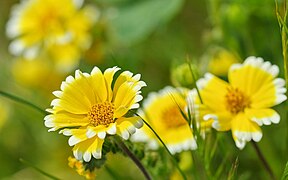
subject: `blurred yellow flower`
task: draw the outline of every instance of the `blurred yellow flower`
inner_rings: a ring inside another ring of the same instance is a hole
[[[80,161],[72,157],[69,157],[68,160],[68,164],[71,168],[75,169],[78,174],[85,177],[87,179],[91,180],[96,178],[96,174],[95,169],[91,171],[90,169],[86,169],[86,168],[83,161]]]
[[[261,140],[262,136],[262,132],[259,126],[265,125],[269,125],[272,123],[279,123],[280,119],[279,114],[270,107],[279,104],[287,99],[285,95],[286,90],[284,80],[280,78],[276,78],[279,72],[279,68],[275,65],[271,65],[268,61],[264,62],[263,58],[248,57],[243,64],[235,64],[230,67],[228,77],[230,84],[208,73],[201,79],[197,82],[204,105],[198,110],[205,112],[203,119],[206,120],[214,120],[212,125],[216,130],[223,131],[231,130],[236,146],[241,149],[245,146],[246,143],[252,140],[257,142]],[[199,105],[200,103],[198,96],[194,92],[195,103]]]
[[[64,128],[60,132],[67,136],[71,136],[68,141],[70,146],[74,146],[73,151],[74,156],[79,160],[83,159],[88,163],[91,159],[91,153],[94,158],[99,159],[101,158],[102,146],[106,136],[106,134],[111,135],[117,134],[126,140],[136,131],[135,127],[138,128],[142,127],[143,123],[141,119],[137,116],[129,117],[125,116],[130,109],[135,109],[139,108],[138,102],[142,100],[141,92],[140,89],[146,85],[144,81],[140,81],[140,74],[133,75],[130,71],[123,71],[115,81],[113,89],[112,84],[114,74],[121,69],[116,67],[107,69],[103,74],[98,67],[94,67],[91,74],[86,73],[76,70],[75,77],[69,76],[62,82],[60,91],[54,91],[53,93],[57,98],[51,102],[52,109],[47,109],[47,111],[53,114],[45,116],[45,126],[51,128],[49,131],[55,131]]]
[[[232,53],[224,49],[220,48],[215,48],[214,51],[209,59],[208,68],[208,72],[209,72],[218,76],[226,76],[231,65],[239,62],[238,58]]]
[[[188,123],[182,115],[179,108],[181,108],[183,113],[184,111],[185,113],[187,89],[173,88],[168,86],[158,92],[157,93],[153,92],[149,94],[147,99],[143,103],[143,112],[139,112],[143,117],[151,126],[157,133],[163,141],[167,146],[169,150],[172,154],[178,153],[185,150],[192,150],[197,148],[197,145],[192,133],[192,129],[189,127]],[[157,149],[159,145],[157,139],[148,127],[145,124],[144,127],[136,132],[133,136],[133,140],[141,142],[147,142],[149,148],[153,149]]]
[[[94,9],[90,7],[81,8],[84,0],[24,0],[19,4],[14,6],[11,13],[11,16],[7,24],[7,34],[9,38],[13,39],[9,47],[11,53],[17,56],[23,55],[27,59],[33,59],[43,52],[48,53],[47,55],[54,60],[57,67],[65,70],[73,68],[79,60],[83,51],[89,48],[91,43],[91,37],[89,32],[100,14]]]
[[[17,58],[13,64],[12,67],[12,72],[13,76],[18,83],[24,86],[31,88],[40,89],[50,93],[51,91],[59,86],[63,77],[62,73],[60,74],[55,71],[50,63],[45,59],[38,59],[29,60],[22,58]]]

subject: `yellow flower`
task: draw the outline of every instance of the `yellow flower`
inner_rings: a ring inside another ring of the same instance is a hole
[[[103,74],[98,67],[94,67],[91,74],[86,73],[76,70],[75,77],[69,76],[62,82],[60,91],[54,91],[53,93],[57,98],[51,102],[52,109],[47,109],[47,111],[53,114],[45,116],[45,126],[51,128],[49,131],[55,131],[61,128],[60,132],[67,136],[71,136],[68,141],[70,146],[74,146],[73,151],[74,156],[79,160],[83,159],[88,163],[91,159],[91,153],[94,158],[99,159],[101,158],[102,145],[107,134],[109,135],[113,135],[117,134],[126,140],[132,134],[136,131],[135,127],[140,128],[144,122],[137,116],[129,117],[125,116],[129,110],[139,108],[138,102],[142,100],[141,92],[140,89],[144,86],[146,86],[145,82],[140,81],[140,74],[133,75],[131,72],[127,71],[122,72],[116,80],[112,88],[112,83],[114,75],[120,68],[115,67],[107,69]]]
[[[75,169],[78,174],[85,177],[85,178],[91,180],[89,179],[94,179],[96,178],[96,174],[95,169],[92,171],[91,172],[88,168],[87,170],[86,168],[83,161],[80,161],[72,157],[69,157],[68,160],[68,164],[71,168]]]
[[[208,55],[204,55],[203,58],[204,62],[208,62],[208,72],[218,76],[226,76],[231,65],[239,62],[239,60],[236,55],[223,48],[219,47],[213,47],[208,50]],[[206,63],[205,66],[207,66]]]
[[[62,80],[64,76],[62,73],[60,74],[54,70],[53,69],[50,63],[45,59],[36,58],[38,59],[29,60],[22,58],[17,58],[13,64],[12,69],[12,73],[16,81],[23,85],[27,87],[44,90],[50,94],[51,90],[52,90],[58,87]]]
[[[56,65],[60,68],[64,68],[68,69],[76,65],[83,51],[89,48],[91,42],[91,38],[89,32],[92,26],[95,22],[99,13],[90,7],[81,8],[83,0],[25,0],[13,7],[10,19],[7,24],[7,34],[9,38],[14,39],[10,44],[9,49],[11,53],[17,56],[23,55],[26,59],[34,59],[40,54],[44,52],[55,61]]]
[[[278,113],[274,110],[271,107],[285,101],[287,97],[285,96],[286,88],[284,87],[285,81],[280,78],[276,78],[279,72],[279,68],[275,65],[271,65],[268,61],[264,62],[263,58],[248,57],[243,64],[236,64],[232,65],[229,71],[228,77],[230,84],[216,77],[211,74],[207,73],[204,78],[199,80],[197,83],[200,89],[200,94],[203,100],[204,105],[199,106],[199,112],[206,115],[202,116],[204,120],[214,120],[212,125],[216,130],[223,131],[231,130],[236,146],[241,149],[245,146],[246,143],[252,140],[257,142],[261,140],[262,136],[262,132],[259,126],[265,125],[269,125],[272,123],[279,123],[280,117]],[[199,105],[200,103],[199,99],[194,90],[191,94],[195,99],[195,103]]]
[[[147,99],[143,102],[143,114],[143,118],[148,122],[161,138],[168,148],[171,153],[174,154],[186,150],[192,149],[192,150],[197,148],[197,145],[193,136],[192,131],[184,117],[183,117],[179,108],[181,108],[183,113],[185,112],[186,102],[186,94],[187,90],[178,88],[166,87],[155,94],[155,92],[149,94]],[[137,130],[137,134],[133,135],[133,140],[141,142],[147,142],[149,148],[153,149],[157,149],[159,144],[156,138],[149,128],[145,125],[141,130]]]

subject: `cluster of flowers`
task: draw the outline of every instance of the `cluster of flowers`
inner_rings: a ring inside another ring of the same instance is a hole
[[[203,135],[212,128],[218,131],[232,131],[232,136],[238,149],[243,149],[246,143],[252,140],[256,142],[261,141],[262,133],[260,126],[280,122],[280,115],[270,107],[281,103],[287,99],[286,95],[285,80],[277,77],[279,73],[279,68],[269,62],[257,57],[249,57],[241,64],[233,64],[230,68],[228,74],[229,83],[209,73],[198,80],[194,89],[189,89],[182,87],[175,88],[168,86],[157,92],[150,93],[143,103],[143,108],[131,114],[131,110],[136,110],[140,107],[139,103],[143,98],[141,94],[142,87],[147,86],[145,82],[140,80],[141,75],[125,71],[114,77],[121,68],[113,67],[102,72],[98,67],[94,67],[91,73],[83,73],[79,70],[75,70],[75,76],[69,76],[62,82],[60,90],[52,92],[57,98],[51,102],[52,108],[48,109],[49,114],[45,118],[45,125],[51,131],[59,131],[63,134],[70,137],[68,142],[73,148],[74,158],[69,158],[70,166],[76,169],[79,174],[91,178],[95,177],[94,171],[88,171],[84,168],[83,163],[90,162],[92,158],[102,159],[102,147],[106,137],[118,135],[127,141],[133,133],[131,140],[138,142],[145,142],[150,149],[157,149],[160,145],[157,138],[147,125],[143,125],[143,119],[157,132],[172,154],[184,151],[197,149],[197,142],[193,132],[195,128]],[[91,29],[98,19],[99,12],[88,6],[82,8],[83,0],[26,0],[14,7],[7,25],[7,34],[12,40],[9,49],[12,54],[21,58],[33,60],[40,59],[35,71],[28,71],[27,68],[22,68],[23,64],[16,66],[33,74],[46,74],[51,77],[50,71],[43,68],[43,57],[53,61],[47,63],[67,72],[77,66],[83,52],[89,48],[92,42]]]
[[[93,158],[101,159],[102,146],[106,136],[118,135],[127,140],[133,133],[132,140],[147,142],[148,147],[154,149],[159,147],[159,142],[146,125],[141,129],[143,124],[142,118],[150,124],[163,140],[172,154],[178,153],[185,150],[193,150],[198,147],[193,134],[192,123],[188,123],[187,116],[193,116],[197,128],[203,134],[212,127],[218,131],[232,131],[232,135],[237,147],[243,149],[246,143],[252,140],[256,142],[260,141],[262,137],[260,126],[280,122],[280,115],[271,107],[286,100],[285,80],[277,77],[280,69],[268,61],[264,62],[263,58],[249,57],[241,64],[235,64],[230,67],[228,75],[230,84],[209,73],[205,74],[204,78],[200,78],[197,82],[198,89],[191,89],[166,87],[158,92],[152,92],[144,102],[142,109],[138,111],[139,115],[126,116],[130,110],[139,108],[139,102],[143,99],[140,90],[147,84],[140,80],[140,74],[135,75],[127,70],[123,72],[113,81],[115,73],[121,69],[117,67],[109,68],[103,73],[95,66],[90,74],[76,70],[75,77],[69,76],[62,82],[60,91],[52,92],[57,98],[52,101],[52,108],[47,110],[50,114],[45,117],[45,125],[50,128],[49,131],[55,131],[61,128],[60,132],[69,137],[69,146],[74,146],[73,153],[77,160],[88,162]]]

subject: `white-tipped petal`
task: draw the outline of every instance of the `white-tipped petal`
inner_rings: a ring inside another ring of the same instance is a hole
[[[83,156],[83,158],[85,162],[89,162],[91,159],[91,153],[87,151],[86,151]]]
[[[97,135],[100,139],[104,139],[106,136],[106,132],[104,131],[102,132],[98,132]]]
[[[117,130],[116,128],[116,124],[113,124],[106,132],[111,135],[112,135],[116,134]]]
[[[97,134],[92,128],[88,128],[86,134],[87,138],[91,138],[95,136]]]

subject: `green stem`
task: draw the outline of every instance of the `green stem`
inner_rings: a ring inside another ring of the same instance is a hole
[[[191,68],[191,63],[188,57],[187,56],[187,61],[191,75],[192,75],[193,83],[194,87],[195,86],[199,99],[202,105],[203,103],[203,101],[201,96],[200,93],[199,89],[196,82],[197,80],[193,71],[192,66]]]
[[[121,148],[124,153],[130,157],[130,158],[137,166],[141,171],[147,180],[151,180],[151,178],[149,174],[146,170],[144,166],[143,166],[141,162],[128,148],[119,138],[115,138],[116,140],[117,145]]]
[[[179,166],[173,155],[171,153],[163,141],[160,137],[150,125],[143,119],[140,115],[136,114],[139,118],[140,117],[143,121],[156,136],[161,143],[169,154],[174,164],[179,172],[182,176],[184,180],[188,179],[186,177],[186,176]]]
[[[265,158],[261,151],[256,142],[252,141],[252,144],[258,156],[262,163],[269,175],[270,175],[271,179],[276,180],[275,176],[273,172]]]
[[[47,177],[49,177],[51,179],[56,180],[60,180],[60,179],[56,177],[45,172],[39,168],[35,166],[29,162],[21,158],[20,157],[19,161],[24,164],[28,166],[33,168],[34,169]]]
[[[47,112],[46,111],[42,109],[30,102],[18,97],[13,95],[0,90],[0,95],[1,95],[5,97],[20,103],[28,106],[32,108],[45,115],[47,115]]]

